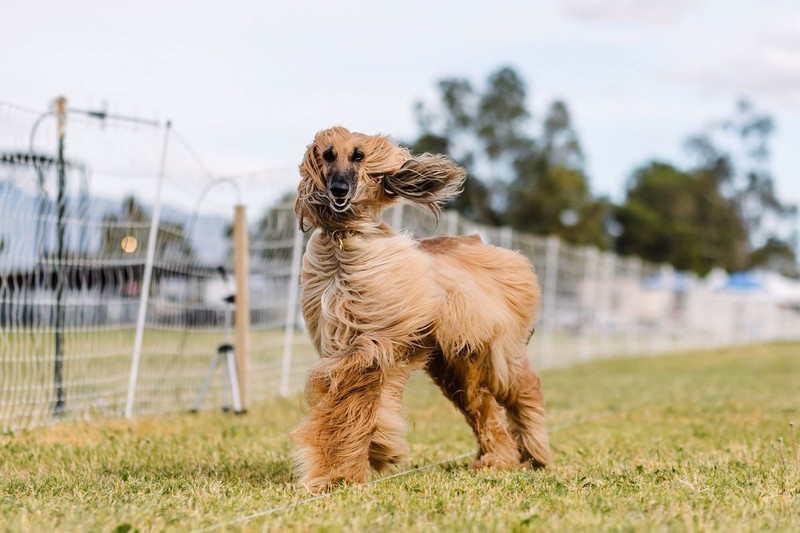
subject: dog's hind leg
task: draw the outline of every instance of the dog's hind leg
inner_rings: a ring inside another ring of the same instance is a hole
[[[499,403],[505,408],[511,432],[518,445],[523,462],[529,462],[534,467],[542,467],[548,465],[552,460],[545,420],[544,400],[539,376],[534,372],[527,358],[525,342],[506,335],[493,343],[491,360],[500,363],[493,365],[495,374],[488,377],[492,391]],[[499,368],[505,374],[501,376],[497,374]]]
[[[476,436],[479,447],[478,455],[472,467],[479,468],[485,467],[508,468],[520,467],[520,456],[517,446],[505,426],[502,414],[502,410],[486,385],[481,379],[481,374],[473,357],[463,356],[451,362],[444,357],[441,351],[436,351],[429,360],[426,370],[445,395],[463,414]]]

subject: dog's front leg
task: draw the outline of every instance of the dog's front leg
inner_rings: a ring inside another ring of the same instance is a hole
[[[362,483],[368,480],[370,442],[376,427],[382,387],[384,381],[382,371],[375,357],[367,351],[355,349],[346,355],[321,359],[311,372],[307,386],[307,396],[310,406],[309,416],[293,433],[294,440],[300,445],[299,459],[303,475],[302,484],[312,492],[327,490],[339,482]]]

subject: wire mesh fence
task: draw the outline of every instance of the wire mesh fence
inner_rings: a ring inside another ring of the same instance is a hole
[[[192,408],[220,345],[226,341],[225,318],[232,311],[225,298],[234,291],[232,230],[234,208],[246,195],[255,209],[260,207],[256,188],[270,188],[271,176],[255,175],[236,180],[214,177],[179,133],[165,123],[102,121],[65,112],[64,136],[60,136],[59,118],[53,109],[41,113],[3,103],[0,107],[0,429],[7,431],[98,415],[149,414]],[[254,337],[253,376],[276,372],[268,365],[280,364],[284,318],[285,297],[268,301],[269,296],[253,301]],[[284,289],[289,276],[279,264],[287,253],[277,241],[287,226],[261,228],[268,246],[254,249],[254,291],[261,296],[272,295],[282,276]],[[202,407],[220,406],[227,402],[223,368],[216,368]],[[258,396],[268,392],[256,387]]]
[[[298,275],[306,236],[300,232],[290,205],[273,203],[295,178],[288,172],[279,184],[273,174],[258,173],[238,178],[221,178],[212,173],[180,134],[165,123],[115,121],[66,112],[60,129],[57,113],[36,111],[0,103],[0,431],[11,431],[81,418],[161,413],[231,405],[224,369],[215,358],[221,346],[236,341],[228,326],[236,312],[230,298],[236,291],[233,230],[235,206],[245,204],[249,211],[247,260],[249,346],[244,386],[252,402],[299,391],[316,356],[306,334],[298,304]],[[542,310],[528,353],[538,368],[550,368],[612,355],[661,353],[674,350],[800,337],[800,295],[733,286],[723,272],[701,279],[658,265],[503,228],[478,226],[449,211],[438,222],[426,211],[403,204],[386,212],[386,221],[421,238],[438,233],[477,234],[488,243],[521,251],[535,266],[542,288]],[[199,394],[208,378],[208,394]]]

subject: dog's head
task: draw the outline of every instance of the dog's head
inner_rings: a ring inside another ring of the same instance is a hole
[[[306,219],[311,226],[332,230],[355,229],[358,223],[376,220],[383,209],[401,197],[424,206],[438,215],[442,204],[459,192],[466,172],[444,156],[427,154],[412,156],[408,150],[391,141],[388,137],[377,135],[371,136],[352,132],[342,127],[334,127],[318,133],[307,149],[300,170],[301,179],[294,209],[304,230]]]

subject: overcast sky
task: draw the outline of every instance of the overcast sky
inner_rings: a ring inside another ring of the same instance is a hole
[[[738,96],[747,95],[777,120],[772,163],[780,194],[789,201],[800,202],[800,3],[795,0],[602,0],[439,2],[431,0],[383,2],[349,1],[154,1],[118,2],[4,0],[0,22],[0,100],[42,110],[59,93],[67,96],[72,106],[85,107],[108,102],[109,111],[170,118],[215,173],[223,174],[274,167],[283,178],[276,187],[292,185],[302,153],[316,131],[337,124],[368,133],[386,133],[400,140],[413,138],[416,131],[412,110],[415,99],[434,100],[436,80],[449,76],[467,76],[478,85],[500,65],[514,66],[527,82],[531,109],[540,114],[551,99],[562,98],[568,103],[585,150],[592,191],[619,199],[631,170],[651,157],[680,161],[682,139],[730,113]]]

